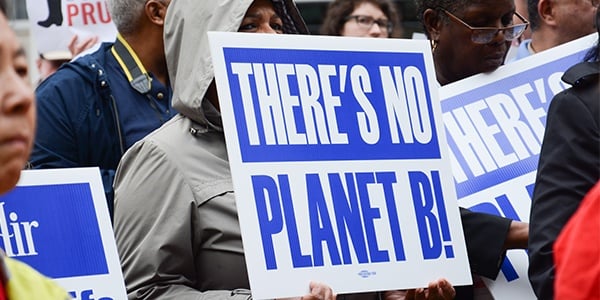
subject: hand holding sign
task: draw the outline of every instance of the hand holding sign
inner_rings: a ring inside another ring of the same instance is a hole
[[[451,284],[445,279],[439,279],[429,283],[427,289],[421,288],[408,290],[386,291],[384,294],[384,300],[452,300],[456,296],[456,292]]]
[[[310,289],[310,293],[306,295],[301,297],[289,298],[281,298],[277,300],[336,300],[336,295],[331,288],[327,285],[323,283],[311,281],[309,285]]]

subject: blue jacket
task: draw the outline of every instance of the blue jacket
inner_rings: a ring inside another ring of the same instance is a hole
[[[125,91],[121,88],[110,88],[122,84],[128,84],[123,74],[114,74],[120,72],[106,72],[108,59],[113,59],[111,51],[112,43],[103,43],[99,50],[62,66],[58,71],[40,84],[36,90],[37,106],[37,133],[31,159],[32,168],[61,168],[98,166],[100,168],[109,209],[112,217],[113,197],[112,185],[115,171],[121,157],[127,149],[125,131],[119,117],[124,113],[117,110],[117,102],[131,95],[131,90]],[[163,123],[157,122],[151,126],[143,125],[146,134],[159,127]],[[140,97],[147,102],[146,96],[138,93],[136,97]]]

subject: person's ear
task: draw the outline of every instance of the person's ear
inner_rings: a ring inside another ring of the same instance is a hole
[[[444,24],[442,19],[438,11],[430,8],[424,11],[422,18],[424,26],[427,32],[427,35],[431,41],[438,42],[440,34]]]
[[[164,21],[166,16],[167,9],[169,2],[168,0],[148,0],[145,5],[145,11],[146,15],[151,22],[157,25],[162,26],[164,25]]]
[[[558,21],[555,15],[556,11],[555,13],[554,1],[550,0],[540,0],[538,3],[538,12],[540,21],[545,23],[549,25],[556,26],[558,25]]]

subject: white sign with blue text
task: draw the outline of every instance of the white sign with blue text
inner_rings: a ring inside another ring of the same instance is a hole
[[[23,261],[44,275],[54,279],[57,283],[67,290],[73,299],[86,300],[107,300],[126,299],[125,288],[102,183],[98,168],[76,168],[72,169],[34,170],[23,171],[16,189],[0,197],[0,231],[2,247],[8,256]]]
[[[442,121],[430,49],[426,41],[374,39],[364,44],[365,39],[298,35],[270,35],[211,32],[209,36],[249,276],[253,297],[259,299],[306,295],[311,280],[327,283],[338,293],[391,290],[426,286],[429,281],[443,277],[458,285],[470,284],[471,280]]]
[[[511,219],[529,222],[529,214],[539,155],[544,134],[547,108],[554,95],[568,87],[560,78],[570,66],[582,61],[585,54],[598,37],[594,34],[508,64],[489,74],[480,74],[440,88],[441,103],[459,204],[472,210],[503,216]],[[536,299],[530,286],[527,275],[528,259],[525,250],[510,250],[502,265],[500,276],[495,280],[485,280],[495,299]]]

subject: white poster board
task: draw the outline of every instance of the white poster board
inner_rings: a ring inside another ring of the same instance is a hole
[[[209,33],[210,42],[249,276],[253,297],[259,299],[305,295],[311,280],[327,283],[338,293],[391,290],[426,286],[429,281],[443,277],[458,285],[470,284],[471,280],[442,123],[432,60],[428,42],[391,39],[366,39],[316,36],[227,33]]]
[[[34,39],[38,53],[45,53],[59,51],[69,51],[68,46],[71,39],[74,35],[78,35],[79,41],[90,36],[98,36],[99,41],[114,42],[117,32],[110,14],[107,0],[27,0],[27,11],[32,35]]]
[[[571,66],[581,61],[589,48],[594,45],[598,35],[594,34],[508,64],[489,74],[481,74],[441,87],[443,117],[446,128],[459,205],[475,211],[485,212],[521,221],[528,222],[539,155],[543,138],[548,105],[555,95],[569,86],[560,80],[564,72]],[[528,259],[526,250],[510,250],[496,281],[483,278],[495,299],[535,299],[527,277]]]
[[[53,279],[76,299],[126,299],[125,287],[101,179],[98,168],[75,168],[70,169],[32,170],[23,171],[19,183],[15,189],[0,197],[0,231],[2,247],[8,256],[23,261],[44,275]]]

